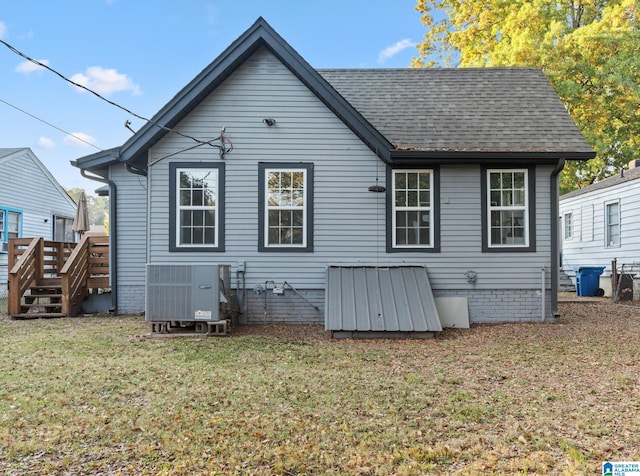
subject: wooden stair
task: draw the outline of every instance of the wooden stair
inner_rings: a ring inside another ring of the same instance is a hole
[[[52,318],[65,317],[65,313],[62,312],[62,287],[60,278],[47,278],[39,281],[36,286],[31,286],[28,293],[24,295],[24,301],[20,305],[20,312],[12,317],[19,319]]]
[[[49,241],[42,238],[14,238],[9,240],[9,287],[8,314],[13,318],[21,319],[71,317],[78,315],[81,311],[83,301],[91,294],[110,287],[109,272],[109,244],[107,236],[92,236],[84,235],[79,243]]]

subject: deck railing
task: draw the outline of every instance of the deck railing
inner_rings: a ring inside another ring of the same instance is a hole
[[[44,239],[40,238],[26,239],[18,239],[9,239],[9,291],[8,311],[9,315],[16,315],[20,313],[20,302],[27,290],[41,278],[43,269],[42,264]]]
[[[85,235],[80,243],[47,241],[42,238],[18,238],[9,240],[9,296],[8,309],[9,315],[19,315],[22,298],[31,286],[46,286],[61,281],[62,311],[66,316],[74,316],[79,312],[82,302],[90,289],[109,288],[108,238],[104,236],[89,236]]]

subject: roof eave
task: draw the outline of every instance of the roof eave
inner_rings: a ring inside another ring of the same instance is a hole
[[[85,171],[89,171],[104,178],[108,172],[108,167],[120,162],[119,148],[113,148],[111,149],[105,150],[70,161],[71,165]]]
[[[595,157],[596,152],[564,151],[517,151],[466,150],[393,150],[390,154],[391,163],[395,165],[407,165],[418,162],[439,163],[443,162],[461,164],[477,163],[478,161],[487,162],[522,162],[546,164],[555,164],[559,160],[589,160]]]

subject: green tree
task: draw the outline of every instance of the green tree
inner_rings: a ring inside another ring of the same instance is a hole
[[[640,159],[640,54],[639,3],[635,0],[417,0],[416,10],[420,11],[422,23],[429,29],[419,46],[419,56],[413,60],[413,67],[432,67],[438,65],[469,67],[502,66],[529,66],[542,68],[588,141],[597,153],[597,158],[587,162],[569,162],[564,170],[561,187],[563,193],[589,184],[617,172],[631,160]]]
[[[108,197],[104,197],[91,195],[85,192],[87,200],[87,205],[89,212],[89,221],[91,225],[103,225],[108,214],[108,210],[109,204]],[[71,188],[66,190],[69,195],[77,204],[81,193],[85,190],[81,188]]]

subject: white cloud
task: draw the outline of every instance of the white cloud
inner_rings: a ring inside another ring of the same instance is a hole
[[[205,6],[206,10],[207,23],[211,24],[216,24],[219,18],[220,14],[219,8],[217,6],[210,4],[209,4]]]
[[[52,149],[56,146],[55,145],[54,141],[46,137],[40,137],[38,141],[38,146],[44,149]]]
[[[0,39],[4,37],[6,33],[7,29],[7,28],[4,22],[0,21]]]
[[[34,63],[30,61],[24,61],[17,66],[14,71],[22,73],[27,74],[37,71],[43,70],[43,67]],[[48,66],[50,64],[49,60],[37,60],[41,63]]]
[[[74,132],[65,137],[63,141],[66,145],[74,146],[79,147],[86,147],[90,145],[95,144],[96,139],[84,133],[80,132]]]
[[[116,69],[108,69],[98,66],[94,66],[87,69],[85,73],[78,73],[69,78],[73,81],[94,91],[99,94],[107,96],[115,92],[124,91],[130,91],[135,95],[142,94],[139,85],[135,84],[127,75],[118,73]]]
[[[378,59],[378,63],[384,63],[386,60],[391,58],[403,50],[407,48],[414,47],[416,43],[409,39],[404,39],[386,48],[379,54]]]

